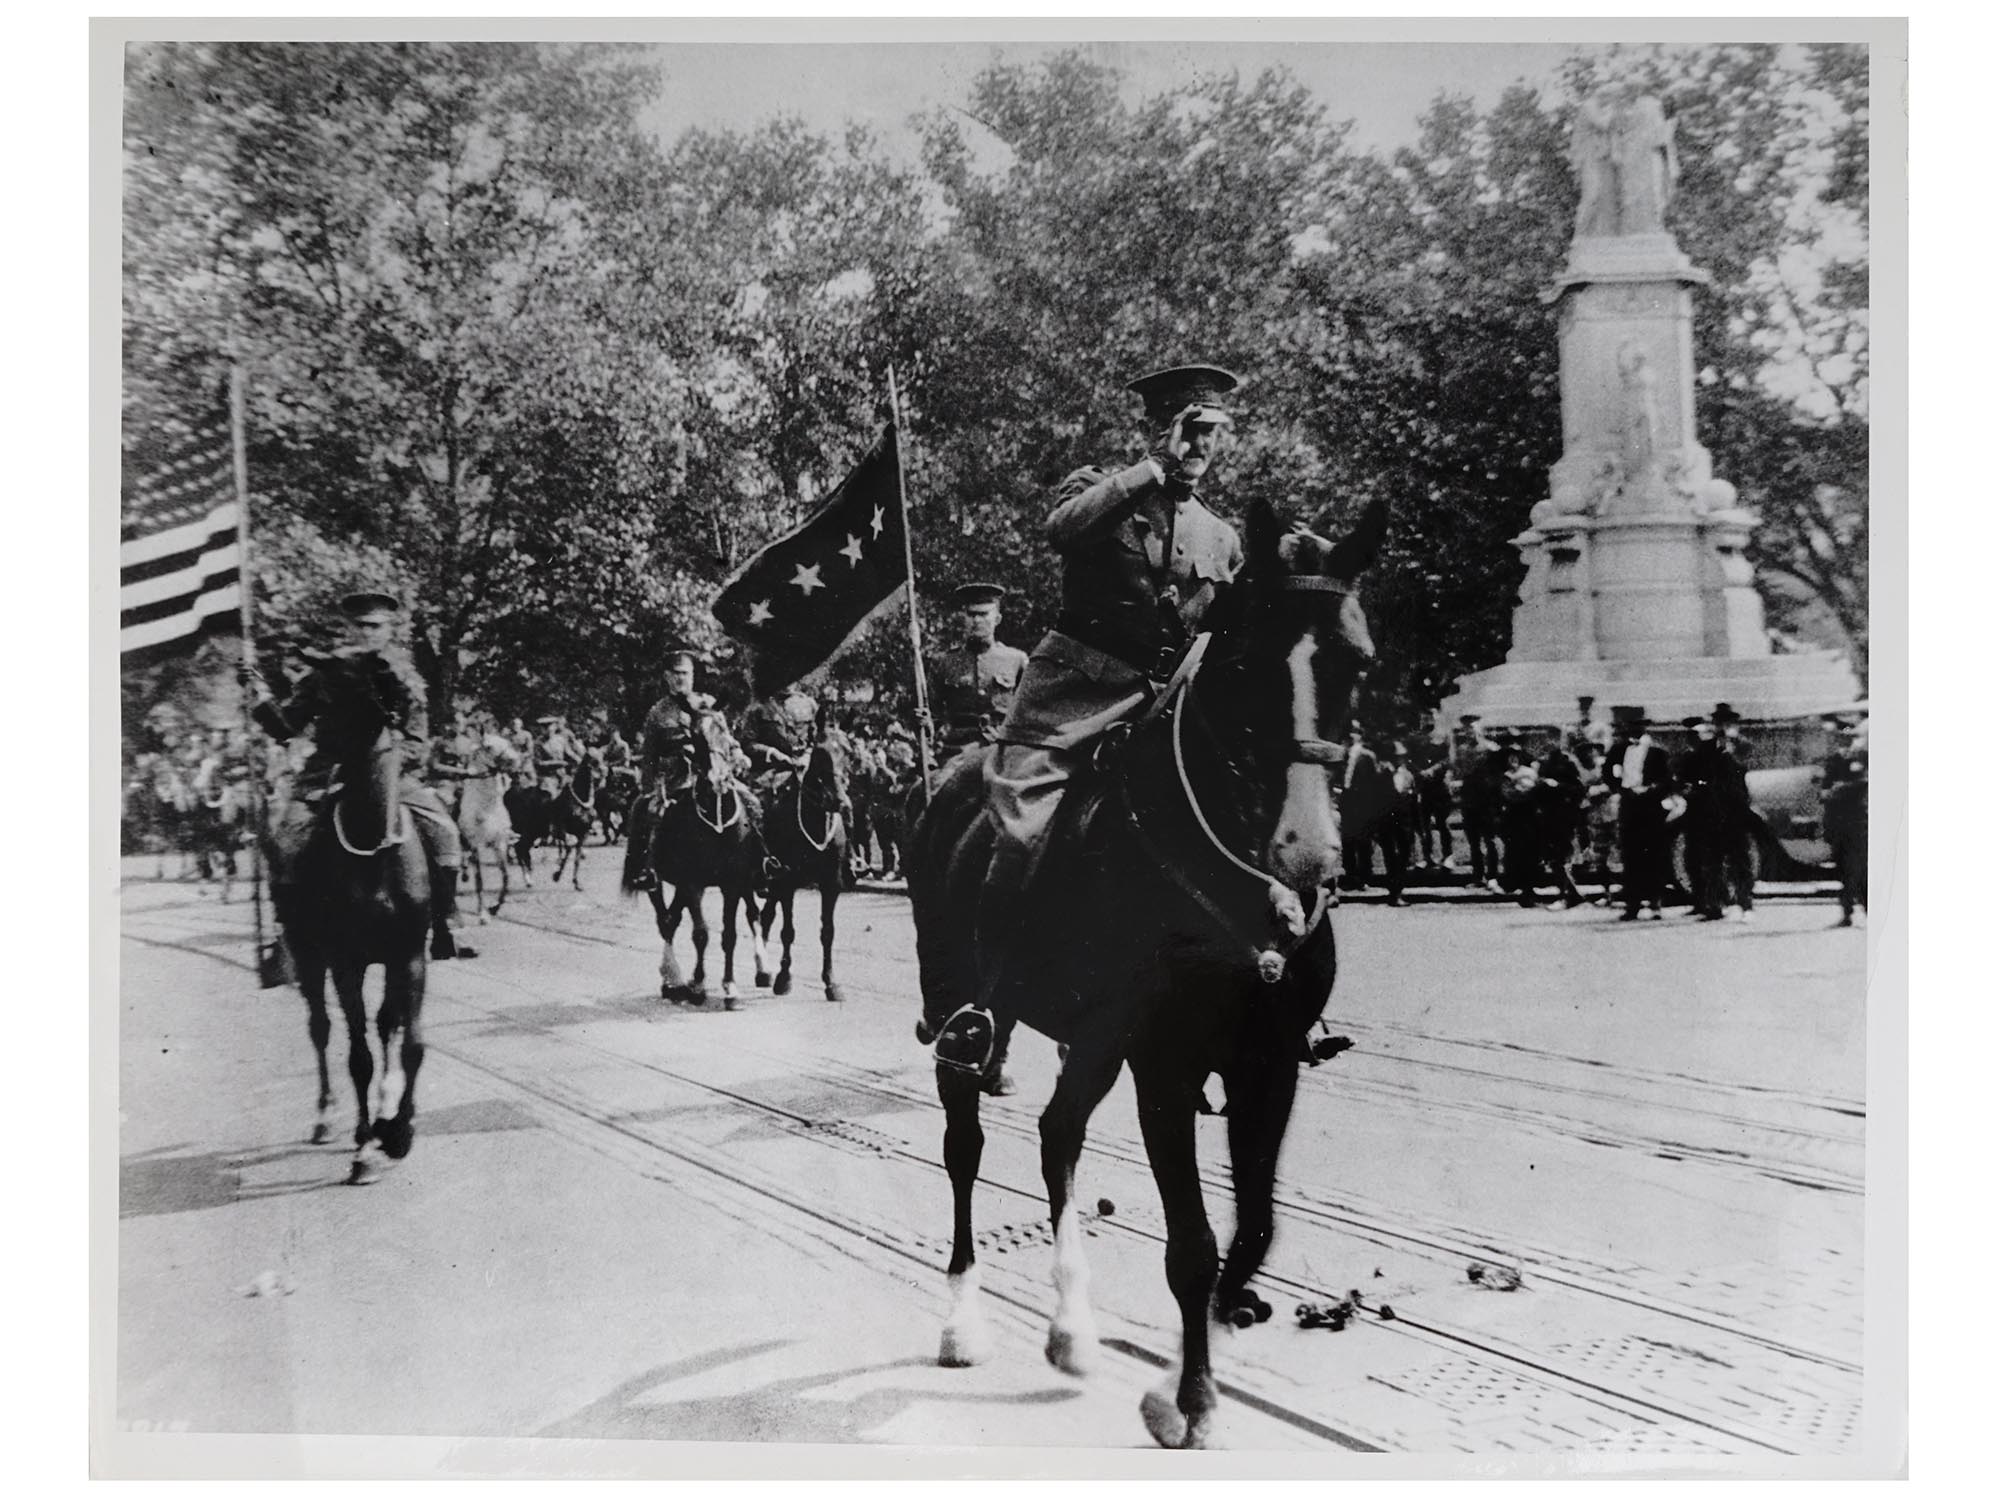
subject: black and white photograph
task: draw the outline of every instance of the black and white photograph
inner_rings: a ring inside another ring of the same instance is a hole
[[[956,1474],[1176,1473],[1158,1450],[1221,1449],[1237,1473],[1895,1477],[1906,1460],[1901,1140],[1902,990],[1878,972],[1900,809],[1870,804],[1870,735],[1906,764],[1906,603],[1869,572],[1907,554],[1905,326],[1885,314],[1889,383],[1871,396],[1871,302],[1904,305],[1907,21],[1720,23],[893,22],[93,22],[93,247],[116,275],[92,369],[95,665],[116,679],[116,798],[99,786],[112,928],[99,931],[98,1206],[90,1464],[97,1475],[891,1473],[943,1453]]]

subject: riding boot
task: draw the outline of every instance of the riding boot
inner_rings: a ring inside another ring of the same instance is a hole
[[[995,1061],[1004,1062],[1003,1031],[994,1014],[994,998],[1000,993],[1004,967],[1003,956],[1017,939],[1028,860],[1027,852],[1005,839],[994,848],[975,917],[974,949],[978,968],[978,999],[950,1016],[939,1030],[933,1051],[938,1063],[997,1081],[1002,1074]]]
[[[457,941],[449,923],[458,915],[456,891],[459,872],[456,868],[432,867],[431,936],[430,956],[436,960],[476,958],[476,950]]]

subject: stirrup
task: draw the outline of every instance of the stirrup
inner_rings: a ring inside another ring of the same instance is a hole
[[[946,1020],[932,1049],[935,1060],[941,1066],[976,1075],[984,1075],[991,1063],[998,1029],[991,1012],[977,1005],[963,1005]]]

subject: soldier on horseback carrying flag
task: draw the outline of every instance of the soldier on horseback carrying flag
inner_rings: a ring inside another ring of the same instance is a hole
[[[329,687],[329,672],[366,673],[372,691],[404,745],[401,805],[410,809],[430,867],[431,885],[432,958],[475,957],[475,951],[455,941],[449,923],[457,914],[456,887],[463,854],[457,829],[436,791],[419,778],[430,753],[425,686],[405,654],[392,645],[392,632],[402,609],[398,600],[385,593],[365,592],[350,595],[340,603],[351,633],[350,643],[315,664],[281,704],[272,697],[268,684],[253,668],[245,671],[246,685],[257,695],[251,711],[259,725],[281,742],[315,731],[315,749],[297,776],[298,797],[272,811],[273,887],[289,886],[299,857],[320,824],[320,811],[335,765],[320,747],[344,737],[322,720],[340,699]]]

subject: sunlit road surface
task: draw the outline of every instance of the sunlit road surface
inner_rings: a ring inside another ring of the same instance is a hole
[[[907,900],[892,892],[849,893],[839,902],[838,1005],[819,987],[816,897],[800,897],[797,988],[784,999],[751,989],[748,942],[738,954],[745,999],[736,1012],[662,1002],[651,910],[614,894],[617,851],[592,849],[581,889],[516,889],[501,918],[470,933],[482,956],[432,967],[415,1152],[373,1187],[345,1186],[352,1104],[335,1020],[336,1144],[308,1146],[316,1088],[301,999],[255,986],[246,888],[230,904],[127,860],[120,953],[118,1423],[124,1430],[1067,1447],[1149,1446],[1137,1403],[1178,1352],[1178,1320],[1162,1274],[1163,1229],[1125,1081],[1098,1112],[1079,1176],[1103,1347],[1098,1374],[1079,1383],[1045,1364],[1041,1339],[1053,1301],[1035,1127],[1057,1065],[1052,1045],[1024,1034],[1014,1056],[1021,1092],[986,1105],[988,1143],[977,1209],[996,1356],[971,1371],[936,1366],[951,1205],[928,1055],[910,1037],[918,990]],[[1823,899],[1765,903],[1751,924],[1621,923],[1605,910],[1529,911],[1500,903],[1340,908],[1341,978],[1326,1018],[1355,1048],[1305,1076],[1281,1171],[1278,1239],[1258,1288],[1277,1310],[1271,1323],[1216,1338],[1229,1447],[1463,1454],[1821,1455],[1855,1450],[1860,1411],[1865,940]],[[1225,1240],[1231,1221],[1222,1120],[1201,1125],[1212,1218]],[[1338,1331],[1300,1328],[1293,1309],[1355,1293],[1362,1312]]]

